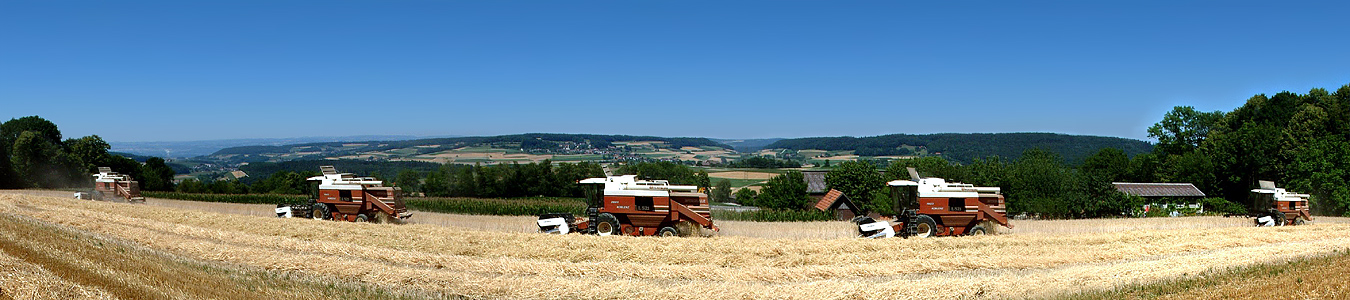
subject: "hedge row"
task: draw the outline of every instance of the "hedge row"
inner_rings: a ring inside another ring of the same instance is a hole
[[[831,221],[835,220],[834,214],[830,213],[812,210],[771,210],[764,209],[752,211],[729,211],[715,210],[712,212],[714,221],[721,220],[744,221],[769,222],[797,222],[820,221]]]
[[[238,203],[251,204],[304,204],[310,197],[302,195],[268,194],[216,194],[194,193],[168,192],[142,191],[143,196],[148,197],[172,199],[208,202]]]
[[[566,213],[581,214],[585,212],[586,204],[582,199],[568,198],[524,198],[502,199],[470,198],[404,198],[405,204],[411,209],[432,212],[489,215],[538,215],[548,213]]]

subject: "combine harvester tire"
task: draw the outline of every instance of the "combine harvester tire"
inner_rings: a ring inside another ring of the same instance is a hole
[[[937,224],[935,220],[929,216],[925,215],[919,215],[915,218],[916,222],[915,227],[917,230],[916,237],[925,238],[930,237],[936,235]]]
[[[329,219],[330,215],[327,206],[323,204],[315,204],[312,209],[311,215],[312,219],[319,220],[324,220]]]
[[[658,235],[658,236],[663,237],[669,237],[680,236],[680,232],[673,227],[664,227],[659,230]]]
[[[621,234],[620,229],[620,224],[618,218],[611,214],[607,213],[600,213],[597,219],[595,227],[598,235],[603,236],[616,235]]]

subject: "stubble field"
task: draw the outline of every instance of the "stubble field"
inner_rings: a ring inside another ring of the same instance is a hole
[[[226,207],[152,201],[150,205],[85,201],[11,193],[0,195],[0,245],[5,245],[0,267],[22,276],[0,277],[0,289],[17,298],[124,298],[141,288],[174,298],[181,294],[220,299],[218,292],[185,288],[155,288],[153,275],[137,276],[133,269],[162,264],[185,275],[164,278],[200,278],[260,296],[329,295],[393,298],[459,297],[486,298],[608,299],[769,298],[787,299],[940,298],[995,299],[1053,297],[1082,291],[1101,290],[1181,278],[1234,267],[1327,255],[1350,245],[1350,226],[1333,217],[1306,227],[1250,228],[1244,219],[1202,218],[1066,221],[1016,221],[1018,228],[1002,235],[950,238],[869,240],[847,238],[851,229],[845,222],[785,223],[718,222],[725,232],[714,238],[650,238],[544,235],[531,232],[530,218],[417,214],[424,218],[405,225],[346,223],[250,215],[248,207],[220,213],[213,210]],[[124,249],[98,252],[71,245],[102,241]],[[94,278],[127,280],[92,280],[61,271],[73,269],[104,275]],[[50,286],[77,287],[64,292],[41,294]],[[70,238],[33,241],[28,237],[49,235]],[[73,257],[74,265],[40,257]],[[161,257],[120,263],[117,257]]]

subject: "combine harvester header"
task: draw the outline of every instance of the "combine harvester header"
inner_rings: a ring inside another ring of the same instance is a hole
[[[713,224],[707,194],[699,193],[697,186],[671,185],[667,180],[637,180],[636,175],[623,175],[600,178],[588,178],[579,182],[585,191],[588,205],[586,220],[579,220],[570,213],[556,213],[540,215],[537,221],[541,232],[559,234],[574,232],[602,235],[665,236],[688,236],[697,234],[700,227],[717,231],[717,227]]]

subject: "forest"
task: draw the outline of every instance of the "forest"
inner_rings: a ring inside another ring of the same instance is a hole
[[[919,135],[897,134],[868,137],[825,137],[786,139],[765,146],[766,149],[780,149],[803,150],[812,149],[832,151],[849,150],[860,156],[887,156],[891,155],[906,156],[915,154],[912,150],[900,146],[924,147],[929,153],[962,163],[971,163],[977,158],[992,156],[1007,158],[1016,158],[1028,149],[1043,149],[1057,154],[1069,163],[1076,164],[1098,149],[1105,148],[1115,148],[1123,150],[1130,156],[1151,151],[1151,145],[1147,142],[1125,138],[1070,135],[1050,133],[944,133]]]

